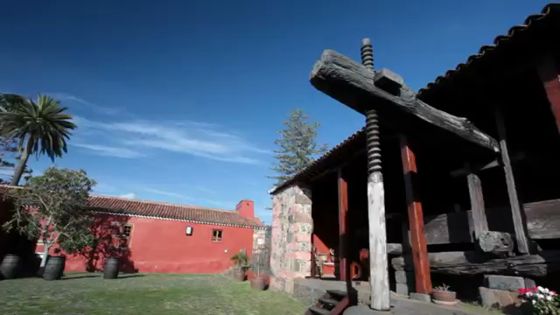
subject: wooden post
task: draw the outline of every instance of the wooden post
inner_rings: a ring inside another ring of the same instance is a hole
[[[368,173],[367,191],[368,201],[369,246],[370,268],[371,303],[370,308],[380,311],[390,310],[390,297],[386,234],[386,225],[384,195],[384,187],[381,162],[381,153],[379,125],[377,111],[370,109],[365,112],[366,118],[366,141],[367,145]],[[367,38],[362,40],[361,54],[362,64],[373,71],[373,52],[371,41]]]
[[[417,293],[428,294],[432,293],[432,286],[426,238],[424,231],[424,225],[422,204],[417,196],[414,186],[414,179],[417,174],[416,158],[414,152],[409,145],[406,136],[402,135],[400,139],[401,156],[402,160],[406,199],[408,210],[408,217],[410,233],[410,238],[415,277],[415,287]]]
[[[560,133],[560,64],[559,66],[552,55],[548,55],[539,60],[538,68],[538,72],[544,87],[548,100],[549,100],[552,112],[555,118],[556,124]]]
[[[522,212],[521,205],[518,198],[515,182],[506,140],[506,129],[503,116],[501,110],[497,106],[496,111],[496,120],[501,157],[504,171],[507,189],[512,215],[518,252],[525,254],[529,253],[529,243],[527,235],[526,227]]]
[[[486,216],[481,182],[479,176],[474,173],[469,173],[467,176],[467,180],[473,220],[475,239],[479,239],[483,232],[488,232],[488,224]]]
[[[341,169],[338,169],[338,214],[339,236],[339,268],[340,280],[346,281],[352,277],[348,274],[349,270],[348,261],[347,245],[348,235],[347,237],[348,229],[348,185],[346,179],[343,177]]]

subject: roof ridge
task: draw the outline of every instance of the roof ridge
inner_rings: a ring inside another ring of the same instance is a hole
[[[206,210],[219,212],[232,213],[238,213],[234,210],[223,209],[192,205],[174,203],[170,202],[162,201],[151,200],[139,199],[132,199],[124,197],[107,195],[95,194],[90,194],[90,198],[100,198],[113,199],[125,201],[132,202],[147,204],[153,204],[167,206],[174,206],[179,208],[190,209]]]

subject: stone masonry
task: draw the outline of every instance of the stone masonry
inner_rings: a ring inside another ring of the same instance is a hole
[[[313,229],[311,193],[309,190],[294,185],[276,193],[273,197],[273,210],[272,225],[271,248],[271,270],[272,274],[271,283],[271,288],[291,293],[293,293],[294,283],[294,279],[310,276],[311,268],[311,241]]]

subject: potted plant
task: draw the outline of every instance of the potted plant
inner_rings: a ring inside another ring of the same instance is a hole
[[[242,250],[231,257],[231,260],[234,261],[235,265],[233,271],[233,275],[234,279],[236,279],[240,281],[245,281],[246,279],[246,273],[249,268],[248,261],[248,257],[246,253]]]
[[[439,304],[450,305],[454,305],[458,303],[458,301],[456,298],[456,292],[452,291],[451,291],[449,286],[445,284],[442,284],[442,285],[435,287],[432,292],[432,296],[434,303]]]
[[[265,290],[267,287],[268,278],[267,275],[262,273],[263,269],[261,265],[262,261],[261,256],[261,254],[257,254],[259,255],[256,255],[257,260],[253,267],[255,273],[254,277],[250,280],[250,284],[253,289],[261,290]]]

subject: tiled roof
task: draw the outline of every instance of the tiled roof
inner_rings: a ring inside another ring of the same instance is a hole
[[[511,27],[507,33],[508,34],[496,36],[493,43],[494,44],[482,46],[479,50],[479,52],[468,57],[466,61],[457,65],[454,69],[450,69],[443,75],[438,76],[433,82],[427,84],[425,88],[419,90],[418,94],[422,97],[422,94],[428,92],[442,83],[458,74],[487,56],[497,51],[515,38],[535,27],[540,23],[544,22],[547,18],[551,18],[552,15],[556,15],[560,13],[560,3],[553,3],[545,6],[542,10],[540,14],[531,15],[526,18],[524,24]]]
[[[122,215],[126,215],[165,219],[195,222],[230,226],[249,227],[265,227],[257,218],[251,219],[243,217],[234,211],[207,208],[196,206],[171,204],[162,202],[135,200],[109,196],[100,196],[96,195],[90,197],[89,206],[96,211]]]
[[[180,205],[162,202],[137,200],[127,199],[118,197],[94,195],[89,198],[89,205],[95,212],[121,215],[134,216],[201,223],[226,226],[232,226],[252,228],[266,228],[256,217],[252,219],[243,217],[234,211],[208,208],[188,205]],[[0,197],[9,189],[20,188],[12,186],[0,185]]]
[[[443,75],[439,76],[432,82],[418,92],[419,97],[421,97],[447,80],[453,77],[479,60],[495,51],[516,36],[526,31],[535,25],[542,22],[545,18],[550,17],[553,13],[556,14],[560,13],[560,3],[553,3],[545,6],[540,14],[532,15],[527,17],[524,24],[515,26],[511,28],[506,35],[497,36],[494,41],[493,45],[482,46],[478,53],[470,56],[465,63],[460,63],[455,69],[449,70]],[[351,150],[359,143],[365,140],[365,129],[363,128],[354,133],[313,162],[303,170],[289,179],[272,189],[269,193],[274,194],[282,189],[300,181],[304,181],[311,174],[315,174],[321,172],[327,164],[332,163],[332,161],[341,156],[346,151]]]

